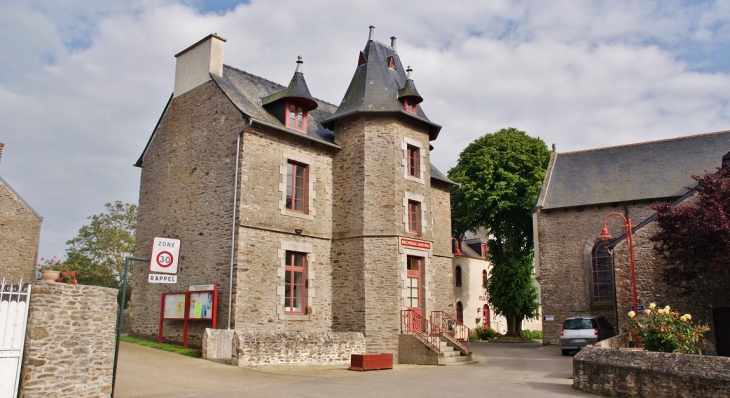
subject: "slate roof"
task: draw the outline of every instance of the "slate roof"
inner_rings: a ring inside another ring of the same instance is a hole
[[[431,178],[434,179],[454,185],[459,185],[459,184],[451,180],[432,165],[430,165]]]
[[[425,114],[420,106],[417,106],[417,115],[406,111],[404,106],[399,99],[399,90],[406,88],[406,74],[397,52],[392,47],[370,39],[361,55],[366,61],[358,66],[343,99],[333,116],[323,122],[325,126],[331,127],[336,120],[354,114],[366,112],[387,112],[398,113],[410,118],[414,118],[427,125],[430,139],[434,140],[438,136],[441,126],[430,121]],[[396,66],[395,70],[389,68],[388,58],[392,56]],[[408,89],[415,91],[415,85],[412,84]]]
[[[298,65],[296,71],[288,86],[284,89],[262,98],[261,100],[263,107],[281,100],[288,99],[292,99],[305,106],[306,110],[310,111],[318,107],[316,100],[311,95],[301,70],[301,55],[297,61]]]
[[[288,128],[278,119],[262,106],[262,98],[284,91],[286,87],[254,75],[229,66],[223,65],[223,76],[210,75],[237,108],[245,115],[254,119],[258,122],[289,133],[302,136],[302,133]],[[322,126],[322,121],[335,112],[335,106],[324,101],[312,98],[318,105],[317,109],[309,111],[308,116],[306,136],[310,139],[337,147],[334,143],[334,132]]]
[[[554,153],[537,204],[537,208],[548,209],[562,208],[597,204],[679,197],[687,192],[687,187],[693,185],[692,174],[700,175],[707,171],[713,171],[721,165],[721,159],[730,149],[730,131],[719,132],[627,145],[564,153]]]

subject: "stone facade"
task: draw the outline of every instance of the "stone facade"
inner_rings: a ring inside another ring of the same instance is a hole
[[[339,117],[335,106],[311,97],[301,72],[301,61],[288,88],[230,67],[185,81],[205,81],[196,87],[175,92],[138,163],[142,170],[135,256],[148,257],[153,236],[177,237],[182,241],[177,284],[147,284],[148,263],[135,264],[132,334],[155,337],[158,327],[160,295],[164,292],[183,291],[193,284],[216,284],[219,292],[218,328],[227,327],[227,316],[239,342],[237,360],[247,366],[268,363],[333,363],[349,359],[349,352],[383,352],[398,353],[401,311],[408,308],[408,258],[418,257],[422,262],[419,310],[426,315],[435,310],[453,312],[450,236],[450,189],[453,183],[430,165],[431,143],[440,129],[420,113],[407,113],[397,98],[393,109],[377,112],[351,112]],[[292,293],[292,255],[306,263],[302,284],[302,306],[298,311],[286,306]],[[292,166],[306,169],[302,184],[304,210],[286,208],[292,194]],[[304,131],[292,127],[286,113],[304,106],[309,113]],[[370,41],[371,62],[387,62],[383,53],[397,57],[392,48]],[[165,321],[164,340],[181,341],[182,321]],[[200,346],[208,322],[191,323],[189,343]],[[413,202],[419,203],[418,232],[411,231],[409,209]],[[418,173],[412,175],[410,153],[417,152]],[[396,85],[406,77],[401,69],[397,74],[387,73]],[[200,42],[223,40],[214,34]],[[178,57],[178,69],[187,61]]]
[[[35,267],[37,258],[42,218],[0,177],[0,279],[5,278],[8,283],[16,283],[21,279],[25,282],[36,280]]]
[[[32,286],[32,290],[20,388],[20,397],[107,397],[111,394],[115,349],[115,335],[117,316],[117,289],[59,283],[39,283]]]
[[[727,371],[730,366],[730,358],[656,352],[616,350],[592,347],[586,347],[577,354],[573,361],[573,387],[579,390],[603,396],[642,397],[730,397],[730,375]]]

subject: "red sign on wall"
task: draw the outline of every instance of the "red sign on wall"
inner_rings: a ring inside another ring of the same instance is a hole
[[[431,249],[431,242],[417,240],[406,238],[402,238],[400,239],[400,243],[403,247],[404,246],[412,247],[420,249],[429,250]]]

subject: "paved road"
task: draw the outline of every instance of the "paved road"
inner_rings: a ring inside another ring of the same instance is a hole
[[[121,343],[115,396],[119,398],[136,397],[394,397],[402,398],[410,396],[425,397],[475,396],[482,397],[538,397],[591,396],[572,389],[572,357],[563,357],[558,349],[543,347],[539,344],[511,344],[473,343],[472,348],[479,363],[468,365],[443,367],[435,366],[398,365],[392,370],[361,372],[348,371],[345,367],[307,366],[270,366],[250,368],[240,368],[182,356],[126,343]]]

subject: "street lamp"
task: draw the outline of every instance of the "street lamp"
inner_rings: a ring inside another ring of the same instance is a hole
[[[619,216],[624,222],[623,228],[624,228],[626,232],[627,242],[629,249],[630,258],[631,276],[633,303],[633,309],[637,314],[638,312],[635,267],[634,255],[633,240],[631,219],[626,218],[622,213],[614,212],[607,215],[604,219],[603,224],[603,228],[598,238],[605,241],[613,238],[607,230],[607,220],[612,216]]]

